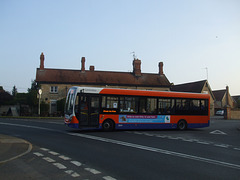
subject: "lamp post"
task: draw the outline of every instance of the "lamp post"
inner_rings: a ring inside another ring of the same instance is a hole
[[[40,103],[42,91],[41,89],[38,90],[39,96],[39,101],[38,112],[39,118],[40,116]]]

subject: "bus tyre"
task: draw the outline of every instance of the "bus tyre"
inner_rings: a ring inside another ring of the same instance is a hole
[[[177,125],[177,128],[180,130],[186,130],[187,128],[187,122],[184,120],[180,120]]]
[[[109,120],[105,120],[102,125],[103,130],[106,131],[113,131],[114,127],[114,122],[112,120],[108,119]]]

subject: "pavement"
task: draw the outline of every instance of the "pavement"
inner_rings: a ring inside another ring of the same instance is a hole
[[[32,150],[32,144],[25,140],[18,138],[10,136],[0,134],[0,164],[3,163],[5,163],[18,158],[28,153]]]

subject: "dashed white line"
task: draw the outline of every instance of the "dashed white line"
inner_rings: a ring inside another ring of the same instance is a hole
[[[53,163],[53,165],[60,169],[66,169],[67,167],[60,163]]]
[[[45,148],[39,148],[44,151],[49,151],[49,149]]]
[[[240,151],[240,148],[234,148],[234,150],[236,150]]]
[[[72,159],[63,155],[61,155],[58,157],[64,160],[70,160]]]
[[[101,172],[91,168],[84,168],[85,170],[90,172],[95,175],[98,174],[102,173]]]
[[[73,177],[77,177],[81,176],[77,173],[75,172],[70,175]]]
[[[44,157],[42,158],[48,162],[52,163],[53,162],[57,162],[55,160],[48,157]]]
[[[80,175],[72,170],[68,170],[64,172],[72,176],[73,177],[79,177]]]
[[[116,179],[110,176],[104,176],[103,179],[108,180],[116,180]]]
[[[79,167],[80,166],[83,164],[77,161],[71,161],[71,163]]]
[[[34,152],[33,154],[39,157],[43,157],[44,155],[38,152]]]
[[[49,151],[49,153],[56,156],[57,155],[59,155],[59,153],[53,151]]]

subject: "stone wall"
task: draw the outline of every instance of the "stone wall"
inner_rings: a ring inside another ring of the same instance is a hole
[[[236,110],[231,110],[231,119],[236,119],[240,120],[240,109],[234,109]]]

